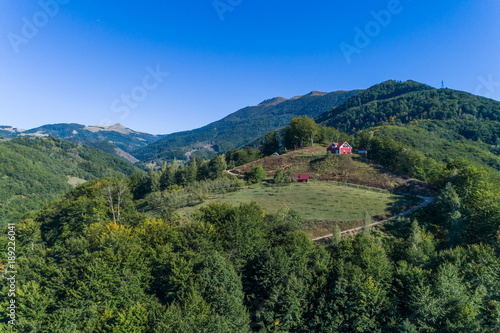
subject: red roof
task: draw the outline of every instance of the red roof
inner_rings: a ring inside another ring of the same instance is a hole
[[[310,179],[310,176],[307,174],[299,174],[295,175],[291,175],[291,178],[297,178],[299,180]]]
[[[335,142],[331,144],[329,148],[331,147],[335,148],[339,148],[340,147],[344,144],[347,144],[348,148],[353,148],[346,142]]]

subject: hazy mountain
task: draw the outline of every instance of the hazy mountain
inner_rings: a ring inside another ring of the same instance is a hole
[[[51,136],[79,144],[83,144],[95,147],[103,151],[126,159],[133,163],[139,161],[129,153],[134,150],[145,146],[158,140],[164,136],[160,135],[154,135],[132,130],[120,124],[116,124],[111,126],[87,126],[71,123],[73,124],[55,124],[47,125],[27,130],[21,130],[7,126],[0,126],[0,136],[7,137],[25,136],[38,137],[44,137]]]
[[[198,129],[170,134],[152,144],[132,152],[134,156],[142,161],[179,159],[185,159],[193,155],[205,157],[217,152],[222,152],[242,146],[251,142],[272,130],[286,126],[293,116],[304,115],[314,117],[333,107],[341,104],[361,91],[359,89],[354,91],[340,91],[329,93],[314,91],[306,95],[289,98],[277,97],[266,100],[255,106],[249,106],[235,112],[220,120]]]
[[[0,136],[2,137],[9,138],[19,136],[24,130],[11,127],[12,126],[0,126]]]

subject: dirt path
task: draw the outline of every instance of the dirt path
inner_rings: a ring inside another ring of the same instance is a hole
[[[435,200],[435,198],[434,197],[430,197],[418,196],[420,198],[424,200],[424,202],[419,205],[412,208],[404,212],[387,219],[370,224],[370,228],[371,227],[382,224],[386,222],[406,215],[429,204]],[[341,234],[345,234],[362,230],[365,227],[360,227],[356,228],[342,231]],[[316,241],[328,238],[332,238],[333,234],[329,234],[324,236],[313,239],[313,241]]]
[[[241,175],[233,172],[232,170],[226,170],[224,171],[231,175],[239,177],[241,177]]]

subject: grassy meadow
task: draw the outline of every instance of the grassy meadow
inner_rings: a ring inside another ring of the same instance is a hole
[[[334,224],[338,224],[344,230],[362,225],[362,219],[367,211],[374,219],[379,220],[393,215],[404,210],[410,206],[417,204],[411,197],[402,195],[393,194],[387,191],[379,191],[361,187],[347,186],[343,184],[332,182],[311,181],[310,183],[294,183],[284,186],[271,186],[264,184],[259,184],[247,187],[237,192],[212,196],[201,205],[183,208],[178,211],[181,215],[191,214],[202,206],[214,201],[228,202],[236,205],[254,201],[268,212],[276,212],[284,208],[292,209],[299,213],[306,222],[305,228],[312,236],[325,234],[324,230],[331,230]]]

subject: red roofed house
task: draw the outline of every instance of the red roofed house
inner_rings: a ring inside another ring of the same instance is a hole
[[[333,154],[352,154],[352,147],[346,142],[340,142],[336,143],[332,143],[327,149],[327,151]]]
[[[290,178],[290,181],[293,182],[295,178],[297,182],[307,182],[307,184],[310,180],[310,176],[306,174],[298,174],[294,175],[292,174]]]

